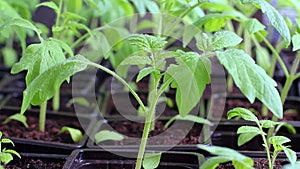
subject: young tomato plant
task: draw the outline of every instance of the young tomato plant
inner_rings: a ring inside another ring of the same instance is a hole
[[[234,108],[227,113],[228,119],[230,119],[234,117],[240,117],[245,120],[254,122],[257,126],[258,127],[252,126],[243,126],[239,127],[237,133],[240,134],[238,138],[238,146],[240,146],[244,144],[249,141],[256,136],[259,135],[262,137],[264,147],[267,155],[269,168],[273,168],[276,158],[279,153],[283,151],[285,153],[289,160],[291,164],[295,163],[297,159],[296,152],[289,148],[290,147],[283,144],[290,142],[291,140],[288,138],[284,136],[272,136],[268,138],[265,136],[267,135],[263,129],[267,129],[281,124],[280,122],[276,122],[269,120],[258,120],[258,118],[250,111],[246,109],[242,108]],[[272,146],[274,150],[271,154],[270,148]]]
[[[10,149],[3,148],[2,146],[3,144],[7,144],[8,143],[13,145],[14,147],[14,142],[13,144],[12,140],[11,140],[7,138],[3,138],[2,136],[2,132],[0,132],[0,139],[1,137],[0,144],[0,163],[1,161],[0,169],[4,169],[5,168],[3,167],[11,161],[13,160],[13,155],[15,155],[19,158],[21,158],[20,154],[14,150]],[[4,163],[4,166],[3,165]]]

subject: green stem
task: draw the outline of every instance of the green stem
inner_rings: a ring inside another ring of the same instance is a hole
[[[266,138],[264,134],[261,134],[265,147],[266,155],[267,153],[268,164],[270,169],[273,168],[272,165],[270,152],[269,145]],[[263,130],[262,126],[258,123],[257,124],[259,127],[262,132]]]
[[[143,103],[138,95],[135,91],[136,90],[132,89],[130,85],[122,78],[114,72],[107,68],[101,65],[91,62],[90,61],[89,65],[100,69],[109,74],[115,78],[119,81],[126,87],[127,87],[129,91],[134,97],[137,101],[138,103],[141,107],[144,112],[146,112],[146,109]]]
[[[55,91],[53,98],[52,106],[54,111],[58,111],[60,107],[60,90],[58,89],[59,90]]]
[[[46,113],[47,105],[47,101],[43,102],[40,106],[39,122],[39,129],[42,133],[43,132],[45,131],[45,125]]]
[[[271,167],[273,168],[273,167],[275,163],[275,161],[279,152],[276,150],[273,152],[272,159]],[[270,168],[270,167],[269,166],[269,168]]]
[[[257,33],[257,35],[261,38],[271,51],[274,55],[278,61],[286,77],[290,76],[289,75],[288,69],[287,68],[284,62],[276,50],[273,46],[261,33]]]
[[[59,3],[59,8],[58,6],[59,10],[57,14],[55,25],[55,26],[59,26],[60,22],[61,11],[62,11],[63,0],[60,0]]]

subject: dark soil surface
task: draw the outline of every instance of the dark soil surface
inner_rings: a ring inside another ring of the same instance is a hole
[[[38,159],[34,159],[26,158],[22,157],[21,159],[17,160],[15,160],[9,164],[4,167],[7,169],[62,169],[65,162],[65,160],[52,160]]]
[[[269,169],[268,165],[268,161],[269,160],[260,158],[258,159],[254,159],[254,168],[257,169]],[[223,163],[225,164],[221,164],[216,168],[219,169],[234,169],[233,165],[231,164],[233,163]],[[278,160],[276,160],[275,165],[273,169],[281,169],[283,168],[282,163],[284,163],[284,161]]]
[[[149,138],[153,137],[153,135],[155,139],[150,139],[148,143],[150,145],[157,145],[180,144],[197,144],[201,143],[200,132],[201,134],[202,127],[201,125],[195,124],[189,131],[188,125],[187,122],[182,121],[182,123],[180,123],[181,128],[175,128],[171,130],[166,129],[164,126],[164,122],[162,121],[156,121],[155,126],[155,130],[151,131],[149,134]],[[128,140],[128,137],[141,138],[144,125],[143,123],[139,123],[130,121],[112,121],[114,122],[109,122],[109,125],[118,132],[126,136],[124,140],[119,141],[107,142],[103,144],[125,145],[139,145],[139,141],[137,142],[131,142],[131,140]],[[102,126],[101,129],[108,129],[107,126]],[[178,138],[184,138],[178,144]],[[161,135],[159,134],[164,133]]]
[[[46,121],[45,132],[41,132],[39,131],[38,118],[34,117],[29,114],[31,112],[28,112],[27,118],[27,122],[29,127],[27,128],[19,122],[15,121],[12,121],[5,125],[1,123],[0,124],[0,131],[2,131],[4,136],[7,137],[11,137],[28,139],[33,140],[41,140],[51,142],[69,143],[73,143],[73,142],[69,134],[65,133],[64,133],[60,135],[57,134],[61,129],[63,126],[74,127],[72,128],[82,129],[81,126],[77,120],[76,121],[69,119],[65,119],[61,117],[57,117],[56,119],[46,119]],[[0,114],[0,121],[4,121],[7,117],[7,116],[2,114],[1,116]]]

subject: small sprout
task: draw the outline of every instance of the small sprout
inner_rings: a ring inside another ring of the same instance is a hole
[[[153,169],[157,168],[160,162],[161,157],[162,153],[146,153],[143,160],[143,168],[146,169]]]
[[[64,126],[58,134],[59,135],[66,132],[69,132],[73,141],[76,143],[80,142],[82,140],[83,136],[82,132],[80,130],[65,126]]]
[[[12,120],[14,120],[20,122],[27,128],[28,128],[28,123],[27,125],[26,119],[27,119],[25,115],[18,113],[13,115],[12,115],[6,118],[4,122],[3,123],[3,124],[7,124],[8,123]]]
[[[5,165],[9,163],[9,162],[13,160],[13,155],[15,155],[19,158],[21,158],[20,154],[14,150],[10,149],[6,149],[6,148],[1,149],[2,145],[2,143],[7,144],[13,144],[11,145],[15,146],[12,140],[11,140],[7,138],[3,138],[2,136],[2,132],[0,132],[0,136],[1,140],[0,145],[0,163],[1,161],[0,169],[4,169],[3,164]]]
[[[76,103],[82,106],[88,107],[91,106],[87,99],[86,99],[82,97],[77,97],[70,99],[68,103],[67,102],[66,107],[71,107],[71,105]]]

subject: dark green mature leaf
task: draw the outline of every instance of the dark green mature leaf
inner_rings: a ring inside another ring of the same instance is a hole
[[[112,131],[107,130],[103,130],[95,134],[95,143],[98,144],[101,142],[111,140],[119,141],[124,139],[124,136],[122,134]]]
[[[212,43],[214,51],[215,50],[216,50],[232,46],[235,46],[239,44],[242,40],[242,38],[241,38],[233,32],[229,31],[219,31],[221,32],[216,32],[213,36]]]
[[[143,162],[143,168],[146,169],[153,169],[157,168],[160,162],[161,157],[162,153],[154,153],[156,154],[150,153],[152,154],[147,153],[144,155]]]
[[[288,46],[289,45],[291,40],[290,33],[289,29],[282,15],[280,15],[278,11],[271,5],[265,0],[241,0],[242,3],[254,3],[256,4],[261,8],[262,12],[266,14],[270,22],[274,27],[280,34],[283,38],[285,41],[286,46]]]
[[[58,133],[59,135],[66,132],[70,132],[69,133],[71,136],[72,140],[76,143],[80,142],[82,140],[83,136],[82,132],[78,129],[73,128],[65,126],[63,127],[62,127],[61,131]]]
[[[250,111],[247,109],[238,107],[233,109],[229,111],[228,111],[227,115],[228,119],[230,119],[237,116],[238,117],[240,117],[244,119],[244,120],[251,121],[258,123],[258,118]]]
[[[300,49],[300,34],[295,34],[297,35],[293,35],[292,38],[293,51],[296,51]]]
[[[261,23],[255,18],[254,19],[250,19],[246,21],[246,27],[247,31],[251,34],[253,34],[260,31],[265,29],[265,26]]]
[[[244,145],[246,143],[251,140],[256,136],[259,134],[257,133],[253,133],[249,132],[251,133],[243,133],[238,136],[238,146]]]
[[[273,136],[269,138],[269,143],[273,145],[284,145],[282,144],[292,141],[290,139],[284,136]]]
[[[210,60],[205,57],[202,57],[196,53],[191,52],[176,51],[180,55],[176,59],[179,65],[173,65],[175,64],[169,66],[166,72],[170,77],[174,79],[173,85],[171,86],[176,87],[176,101],[178,106],[179,112],[183,117],[187,115],[198,102],[206,86],[210,81],[211,65]]]
[[[90,62],[82,56],[78,55],[80,56],[75,56],[57,64],[51,67],[37,76],[29,85],[23,93],[23,100],[21,110],[21,114],[23,114],[26,110],[30,104],[30,103],[34,105],[39,105],[52,97],[53,97],[55,91],[57,91],[62,83],[68,78],[76,73],[85,69]]]
[[[50,40],[46,40],[38,44],[33,44],[27,47],[20,61],[14,65],[13,66],[11,72],[12,73],[18,73],[24,70],[28,70],[26,77],[26,82],[27,86],[40,74],[45,71],[50,67],[65,60],[65,56],[62,50],[59,45],[55,42]]]
[[[248,99],[252,104],[256,97],[266,105],[277,118],[282,118],[283,114],[283,110],[281,101],[279,93],[275,87],[277,86],[276,82],[266,74],[265,70],[264,70],[254,62],[254,60],[247,54],[244,51],[236,49],[230,49],[223,52],[217,52],[217,57],[221,63],[227,70],[233,78],[236,85]]]
[[[282,148],[284,152],[288,158],[291,164],[295,164],[297,160],[297,157],[296,152],[291,149],[284,146],[282,146]]]

